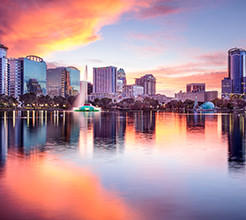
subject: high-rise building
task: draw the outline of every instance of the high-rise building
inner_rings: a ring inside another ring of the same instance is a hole
[[[245,94],[246,92],[246,51],[243,49],[237,48],[233,48],[228,51],[228,77],[223,79],[222,82],[222,96],[226,96],[233,93],[234,94]]]
[[[112,66],[107,67],[93,68],[93,93],[115,94],[116,92],[116,76],[117,68]]]
[[[20,61],[22,60],[16,59],[10,59],[12,58],[8,59],[9,69],[9,78],[8,93],[9,95],[14,97],[16,98],[23,94],[24,92],[24,88],[23,86],[24,82],[23,75],[24,77],[23,70],[23,62]]]
[[[205,83],[191,83],[186,85],[186,92],[184,92],[180,91],[180,92],[175,94],[175,98],[178,100],[184,101],[187,100],[191,100],[195,101],[196,100],[200,102],[211,101],[216,100],[214,99],[218,98],[218,92],[216,91],[206,91],[205,88]]]
[[[135,84],[143,87],[144,89],[144,95],[155,95],[156,91],[156,78],[151,74],[145,74],[147,75],[142,76],[144,77],[138,78],[135,80]]]
[[[187,84],[186,87],[186,92],[200,92],[205,91],[205,83],[189,83],[191,84]]]
[[[93,91],[93,84],[89,82],[88,82],[87,86],[88,94],[89,96]]]
[[[42,58],[35,56],[31,55],[24,58],[10,58],[9,61],[9,84],[8,86],[9,94],[16,97],[25,93],[32,92],[33,92],[37,95],[44,94],[45,96],[46,92],[46,74],[47,68],[46,63]]]
[[[64,67],[56,67],[58,68],[51,69],[47,69],[47,95],[51,96],[49,97],[60,96],[65,97],[66,93],[66,82],[65,84],[67,77],[66,78],[67,72],[65,67]]]
[[[226,97],[233,93],[232,87],[233,88],[232,80],[229,78],[224,78],[222,81],[222,96]]]
[[[124,95],[127,97],[135,97],[135,98],[139,96],[143,95],[143,90],[144,90],[142,86],[136,85],[126,85],[124,88]]]
[[[76,96],[79,93],[80,89],[80,72],[77,68],[73,67],[56,67],[58,68],[48,69],[47,72],[47,94],[52,97],[57,96],[62,96],[64,97],[72,95]]]
[[[117,72],[117,78],[116,85],[117,83],[116,87],[117,93],[122,93],[123,91],[123,89],[126,85],[126,75],[124,69],[120,68]]]
[[[8,72],[8,67],[7,52],[8,48],[5,46],[1,44],[0,45],[0,94],[3,94],[8,95],[8,79],[9,81]]]
[[[70,95],[76,96],[77,95],[80,93],[80,70],[75,67],[71,66],[67,67],[66,66],[66,70],[69,72],[68,76],[70,77],[69,81],[70,79],[70,87],[71,85]]]

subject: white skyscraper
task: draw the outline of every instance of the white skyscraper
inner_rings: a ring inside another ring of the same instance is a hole
[[[107,67],[93,68],[93,93],[108,94],[112,94],[116,93],[116,77],[117,68],[112,66]]]
[[[1,44],[0,45],[0,94],[3,94],[8,95],[8,67],[7,52],[8,48]]]
[[[23,73],[22,75],[23,69],[23,63],[20,59],[10,58],[9,60],[8,58],[9,68],[9,74],[8,91],[9,95],[14,97],[18,97],[23,94],[23,90],[22,86],[23,82]]]

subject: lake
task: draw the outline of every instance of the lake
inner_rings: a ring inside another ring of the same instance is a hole
[[[0,112],[0,205],[1,219],[72,219],[95,220],[150,220],[231,219],[246,219],[246,208],[245,136],[246,130],[246,118],[244,114],[187,114],[152,112],[100,112],[96,113],[44,111],[19,112]]]

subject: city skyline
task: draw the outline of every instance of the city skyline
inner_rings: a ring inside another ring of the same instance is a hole
[[[195,82],[203,82],[207,84],[208,89],[221,91],[221,79],[227,76],[227,51],[234,46],[245,48],[245,40],[246,32],[243,28],[243,13],[246,5],[244,1],[219,1],[197,1],[191,0],[185,1],[109,1],[96,1],[89,3],[82,1],[65,0],[57,5],[57,0],[45,1],[29,1],[21,2],[17,0],[11,0],[11,4],[4,0],[1,7],[0,27],[1,35],[0,39],[1,43],[9,47],[9,57],[19,57],[31,54],[36,54],[42,57],[47,61],[48,67],[55,66],[76,66],[83,72],[84,65],[89,64],[89,81],[92,81],[92,66],[114,66],[123,67],[128,77],[129,84],[134,83],[134,79],[146,74],[153,74],[158,78],[157,87],[157,93],[163,93],[170,96],[181,89],[185,91],[185,84]]]

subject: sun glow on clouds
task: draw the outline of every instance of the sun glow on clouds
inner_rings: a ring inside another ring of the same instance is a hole
[[[220,93],[221,87],[221,80],[227,76],[226,68],[227,62],[227,56],[222,52],[218,51],[212,53],[199,55],[193,58],[193,62],[190,62],[178,65],[169,65],[157,67],[150,70],[144,70],[140,73],[143,74],[152,73],[157,79],[157,93],[163,93],[169,96],[173,96],[177,92],[181,90],[185,91],[186,84],[191,83],[206,83],[206,90],[218,90]],[[128,80],[129,83],[134,83],[135,78],[139,77],[139,72],[134,72],[128,75],[132,76]]]
[[[34,1],[28,0],[24,2],[17,0],[3,0],[5,1],[0,7],[0,22],[5,25],[0,28],[1,35],[0,40],[10,48],[10,55],[19,56],[25,55],[31,53],[40,55],[44,55],[52,52],[74,48],[81,46],[100,39],[100,34],[98,34],[102,26],[116,22],[121,14],[132,7],[132,1],[124,0],[103,0],[105,1],[97,0],[92,2],[84,0],[65,0],[61,1],[57,0],[48,0],[44,1],[38,0]]]
[[[197,7],[203,7],[203,4],[193,0],[184,1],[180,0],[98,0],[91,1],[81,0],[1,0],[0,11],[0,42],[6,45],[9,49],[8,56],[13,57],[25,56],[29,54],[33,54],[45,57],[53,52],[75,49],[86,45],[101,39],[100,32],[105,25],[115,24],[120,19],[121,15],[127,13],[129,19],[135,19],[142,22],[145,26],[143,33],[139,32],[131,32],[130,36],[132,44],[125,46],[130,50],[147,61],[156,59],[169,51],[174,42],[182,40],[185,44],[185,35],[177,34],[176,31],[182,29],[184,24],[175,27],[172,19],[165,19],[167,15],[175,15],[182,14]],[[157,92],[170,91],[167,95],[173,95],[173,93],[185,88],[185,83],[195,82],[194,80],[207,83],[207,88],[217,89],[221,87],[221,77],[226,75],[226,55],[223,51],[212,54],[203,54],[195,53],[197,57],[192,61],[192,57],[188,57],[191,61],[186,60],[182,62],[174,58],[176,62],[181,64],[177,64],[171,66],[161,61],[153,62],[153,66],[148,69],[135,69],[127,72],[128,82],[133,83],[134,79],[146,73],[153,73],[157,78]],[[149,29],[147,20],[153,20],[160,17],[159,23],[172,27],[168,29],[161,28],[154,32]],[[97,57],[97,51],[93,51],[93,57],[88,57],[88,60],[101,60],[105,57]],[[62,57],[64,64],[70,62],[68,57]],[[79,68],[86,63],[74,63],[73,65]],[[122,67],[127,69],[128,63],[126,62]],[[209,6],[210,4],[215,1],[208,1]],[[53,61],[57,58],[55,53]],[[186,50],[184,57],[188,54]],[[109,50],[105,53],[110,53],[110,47]],[[115,40],[113,35],[111,40]],[[109,63],[109,65],[114,65],[114,63]]]
[[[10,48],[9,55],[14,56],[20,56],[28,54],[46,55],[52,52],[77,48],[100,39],[100,31],[103,26],[116,23],[123,13],[131,11],[134,16],[139,19],[146,19],[179,12],[180,8],[173,4],[173,1],[167,0],[163,1],[157,0],[96,0],[92,1],[80,0],[27,0],[23,1],[19,0],[2,0],[0,8],[0,41]]]

